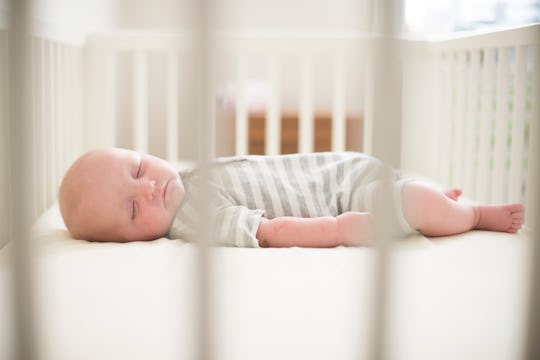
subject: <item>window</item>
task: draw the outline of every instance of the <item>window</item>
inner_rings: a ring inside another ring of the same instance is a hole
[[[540,22],[540,0],[441,0],[437,1],[423,0],[405,0],[405,32],[416,34],[440,34],[458,31],[471,30],[493,29],[507,26],[522,25],[536,22]]]

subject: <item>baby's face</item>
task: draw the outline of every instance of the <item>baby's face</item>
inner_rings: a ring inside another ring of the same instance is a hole
[[[184,187],[178,174],[170,164],[159,158],[149,155],[123,149],[107,149],[101,150],[87,160],[86,169],[80,176],[85,176],[84,183],[88,184],[86,189],[81,189],[84,195],[80,215],[84,216],[81,223],[86,224],[91,232],[94,227],[102,240],[119,241],[134,241],[155,239],[166,234],[184,194]]]

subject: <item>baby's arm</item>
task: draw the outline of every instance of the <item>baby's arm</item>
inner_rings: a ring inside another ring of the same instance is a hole
[[[336,217],[303,218],[295,217],[280,217],[269,220],[264,218],[261,221],[256,235],[261,247],[314,247],[318,248],[329,247],[333,247],[341,245],[351,246],[370,245],[372,228],[370,215],[368,213],[348,212]]]

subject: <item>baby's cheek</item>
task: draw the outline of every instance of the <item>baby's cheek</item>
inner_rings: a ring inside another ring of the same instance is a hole
[[[145,218],[142,223],[141,221],[142,231],[146,234],[157,238],[163,236],[168,230],[169,225],[169,221],[164,214],[153,213],[149,213]]]

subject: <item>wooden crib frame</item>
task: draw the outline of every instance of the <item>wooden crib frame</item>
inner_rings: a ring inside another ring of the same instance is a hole
[[[538,162],[540,122],[539,106],[540,90],[540,25],[524,27],[483,34],[473,34],[442,41],[414,41],[403,39],[399,41],[403,94],[401,128],[401,144],[388,144],[400,151],[399,165],[404,169],[433,179],[440,184],[462,186],[468,198],[485,202],[521,201],[527,205],[526,228],[537,226],[540,171]],[[94,34],[82,45],[33,35],[28,54],[32,70],[29,76],[32,92],[28,102],[31,106],[30,158],[33,171],[31,182],[32,196],[29,207],[35,219],[56,201],[58,185],[69,164],[85,150],[96,147],[118,145],[122,130],[117,124],[118,89],[116,85],[119,52],[133,60],[133,117],[131,147],[142,152],[151,150],[149,134],[153,120],[149,112],[148,73],[149,53],[163,53],[167,74],[165,84],[166,108],[161,137],[165,143],[163,156],[172,161],[193,158],[194,154],[184,154],[178,139],[186,121],[178,99],[187,92],[181,80],[189,64],[180,60],[197,47],[189,33],[130,33]],[[246,101],[246,63],[250,61],[249,52],[265,51],[267,78],[269,85],[266,112],[265,152],[272,155],[280,152],[280,129],[283,54],[300,48],[299,119],[299,152],[310,152],[314,148],[313,123],[315,108],[312,91],[315,56],[317,52],[331,52],[331,80],[332,150],[343,151],[345,142],[345,120],[348,110],[346,87],[347,69],[371,52],[379,37],[367,34],[318,34],[250,33],[246,34],[217,34],[215,52],[232,58],[233,70],[225,75],[233,79],[239,89],[235,98],[235,154],[247,154],[248,145],[248,105]],[[381,126],[373,117],[373,78],[364,76],[363,99],[365,122],[363,134],[366,153],[371,153],[372,135]],[[8,34],[3,30],[0,34],[0,105],[3,119],[8,117],[8,61],[7,56]],[[371,63],[367,61],[359,63],[365,74],[369,74]],[[538,299],[533,286],[532,309],[538,309]],[[6,144],[8,131],[2,130],[2,144]],[[3,156],[1,165],[7,168],[10,158]],[[215,153],[215,142],[211,142],[210,155]],[[215,129],[216,118],[210,120],[211,129]],[[214,94],[217,87],[215,83],[209,89]]]

